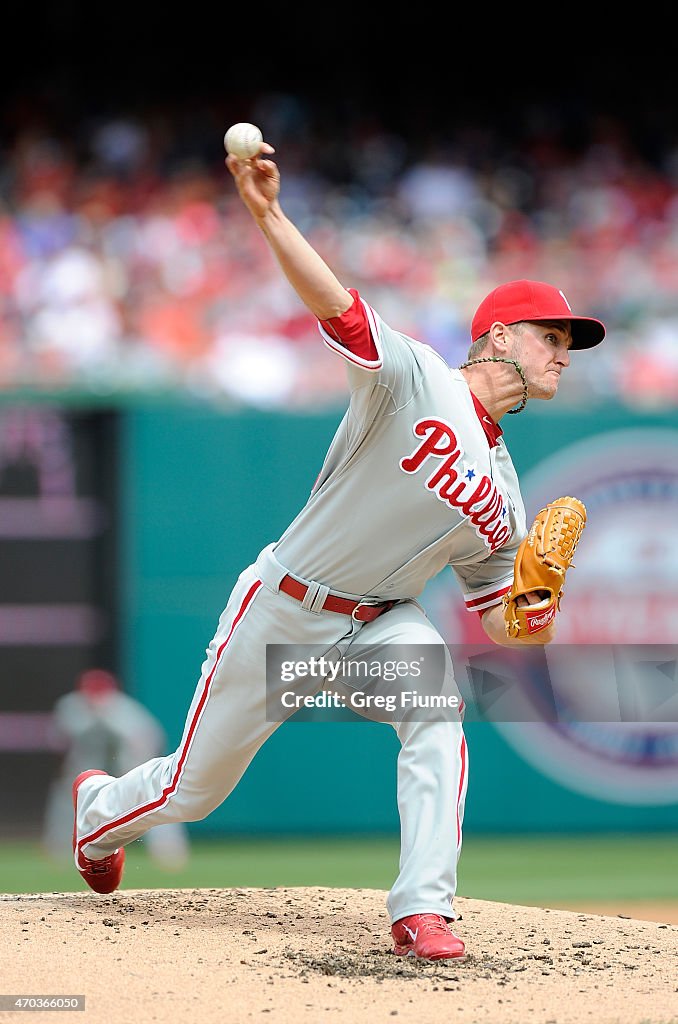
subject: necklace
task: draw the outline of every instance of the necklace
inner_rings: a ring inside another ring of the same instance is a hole
[[[520,412],[525,408],[528,398],[528,387],[526,378],[523,370],[519,363],[513,359],[498,357],[483,357],[470,360],[462,364],[458,369],[463,369],[473,364],[491,362],[503,362],[508,363],[514,366],[520,377],[523,385],[523,393],[521,403],[516,407],[508,410],[508,414],[516,414]]]

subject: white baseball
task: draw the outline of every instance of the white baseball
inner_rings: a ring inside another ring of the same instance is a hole
[[[224,135],[224,144],[226,151],[240,159],[250,159],[259,153],[263,137],[261,130],[253,124],[244,122],[232,125]]]

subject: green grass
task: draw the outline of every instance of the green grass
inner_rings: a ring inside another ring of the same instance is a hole
[[[388,888],[398,865],[398,843],[390,838],[347,838],[295,839],[262,837],[250,839],[193,840],[189,862],[185,868],[176,871],[162,870],[151,861],[140,842],[128,845],[125,873],[125,888],[179,888],[302,886],[322,886]],[[84,888],[71,861],[55,863],[47,858],[39,845],[6,841],[0,848],[0,888],[5,892],[73,891]]]
[[[459,894],[478,898],[516,903],[549,905],[554,902],[625,900],[678,900],[678,835],[635,835],[573,836],[538,838],[502,838],[498,840],[472,837],[465,841],[459,872]]]
[[[458,893],[462,896],[530,905],[548,905],[565,901],[648,900],[678,900],[678,836],[661,834],[624,836],[467,837],[460,862]],[[149,859],[141,843],[132,843],[128,850],[125,888],[202,888],[318,886],[389,889],[397,872],[399,848],[395,837],[260,838],[194,839],[189,863],[184,869],[172,872],[158,868]],[[78,891],[86,888],[69,862],[53,863],[36,843],[6,842],[0,848],[0,888],[7,893]]]

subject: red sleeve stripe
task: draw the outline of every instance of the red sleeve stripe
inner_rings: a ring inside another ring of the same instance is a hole
[[[354,304],[341,316],[318,322],[319,331],[328,347],[353,363],[365,369],[378,370],[383,366],[380,331],[378,319],[370,306],[364,302],[355,289],[348,289],[354,297]]]
[[[467,610],[472,611],[480,611],[500,602],[502,597],[511,589],[511,582],[501,588],[493,590],[492,592],[481,596],[470,597],[470,596],[464,598]]]
[[[467,602],[482,598],[483,599],[504,591],[504,588],[511,586],[513,581],[513,573],[511,572],[502,580],[494,582],[480,589],[464,593],[464,600]]]

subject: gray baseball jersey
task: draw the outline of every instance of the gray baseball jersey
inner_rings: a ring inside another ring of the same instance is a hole
[[[326,344],[346,359],[351,390],[350,404],[334,438],[308,501],[274,548],[277,558],[295,572],[347,593],[388,599],[417,597],[430,579],[448,565],[455,571],[468,608],[480,610],[497,601],[510,587],[516,550],[525,533],[525,512],[513,464],[499,429],[471,393],[461,371],[451,369],[432,348],[393,330],[356,293],[356,304],[348,315],[319,325]]]
[[[347,361],[351,393],[349,407],[337,431],[306,504],[277,542],[267,546],[237,580],[207,651],[180,744],[172,756],[154,759],[118,778],[93,776],[81,785],[78,796],[76,857],[102,858],[159,825],[205,817],[232,792],[255,753],[281,722],[266,715],[271,682],[266,676],[266,645],[312,644],[350,659],[354,643],[376,650],[403,643],[444,648],[446,686],[455,687],[449,650],[416,598],[433,576],[449,565],[456,575],[469,610],[480,610],[498,602],[511,585],[515,552],[525,533],[525,514],[514,469],[499,429],[471,393],[462,373],[450,369],[433,349],[391,329],[355,292],[352,308],[341,317],[319,324],[324,341]],[[401,826],[401,851],[398,875],[386,901],[392,921],[417,913],[438,913],[452,918],[468,773],[468,755],[460,714],[438,722],[406,717],[393,722],[402,750],[397,762],[397,795]],[[328,588],[349,596],[399,600],[391,609],[368,622],[314,606],[317,593]],[[302,602],[279,587],[289,572],[310,585]],[[295,678],[292,688],[302,694],[309,679]]]

